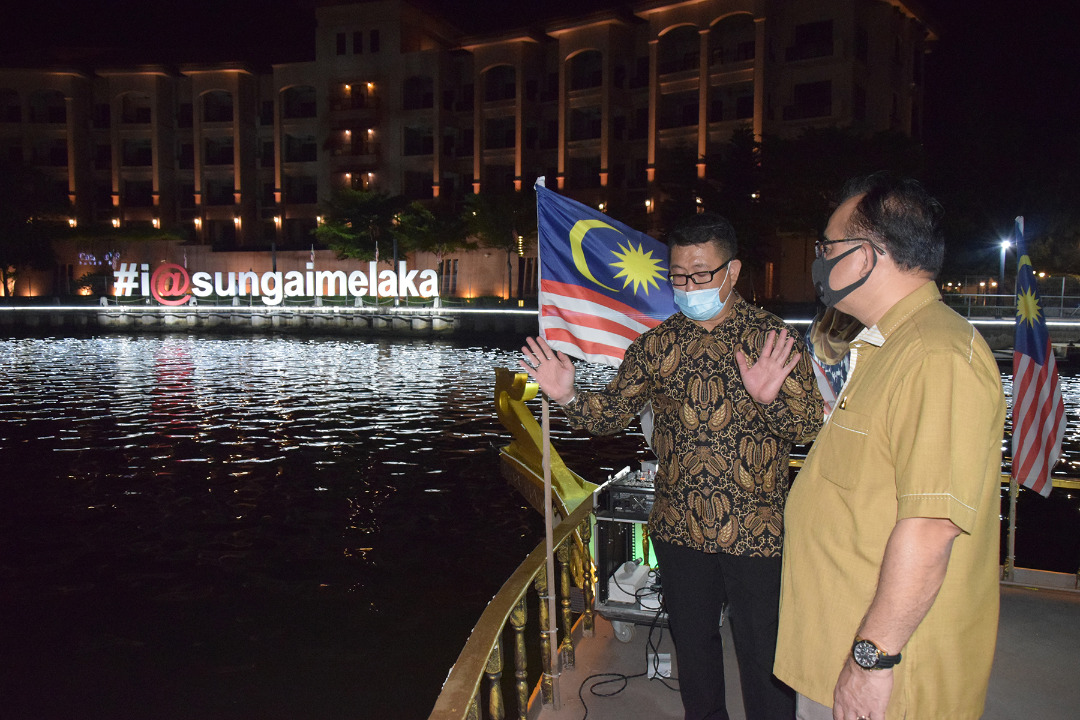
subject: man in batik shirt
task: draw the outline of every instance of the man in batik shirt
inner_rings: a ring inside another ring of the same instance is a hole
[[[658,458],[654,505],[648,527],[659,564],[663,595],[677,655],[679,683],[686,720],[727,719],[720,626],[722,608],[726,602],[739,665],[746,716],[758,720],[790,720],[794,715],[794,694],[772,676],[780,579],[784,505],[789,486],[788,457],[792,444],[809,442],[823,422],[823,408],[809,357],[796,333],[773,315],[748,304],[734,289],[741,267],[734,230],[724,218],[700,213],[679,224],[669,235],[669,276],[680,312],[633,341],[615,378],[602,392],[576,392],[573,363],[541,340],[529,338],[522,363],[546,394],[562,406],[572,425],[600,435],[623,430],[650,401],[655,412],[652,445]]]

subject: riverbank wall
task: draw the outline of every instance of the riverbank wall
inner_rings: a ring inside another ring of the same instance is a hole
[[[509,309],[370,306],[220,306],[208,305],[172,307],[156,305],[105,305],[101,306],[72,306],[0,307],[0,327],[26,333],[105,332],[152,332],[252,334],[275,333],[362,335],[449,336],[512,333],[521,335],[536,334],[538,326],[536,309]]]
[[[275,333],[419,336],[474,336],[510,334],[521,336],[538,333],[538,315],[536,309],[372,305],[364,306],[317,306],[203,305],[194,306],[128,305],[109,304],[97,306],[0,306],[0,327],[21,333],[150,332],[253,334]],[[972,323],[995,351],[1010,348],[1014,344],[1015,324],[1011,319],[970,317]],[[1080,346],[1080,320],[1050,320],[1048,326],[1052,341],[1061,349],[1071,345]],[[788,322],[797,327],[806,327],[810,319],[787,318]],[[1070,348],[1068,354],[1075,357],[1080,351]]]

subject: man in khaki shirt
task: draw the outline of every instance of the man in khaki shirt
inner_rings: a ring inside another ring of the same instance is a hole
[[[849,378],[793,486],[785,512],[785,549],[775,674],[797,691],[798,717],[807,720],[961,720],[982,715],[996,637],[998,610],[999,480],[1005,404],[996,363],[982,338],[969,323],[943,304],[933,279],[942,265],[943,243],[938,226],[940,207],[917,183],[876,175],[850,182],[818,245],[813,277],[825,304],[856,317],[865,328],[852,343]]]

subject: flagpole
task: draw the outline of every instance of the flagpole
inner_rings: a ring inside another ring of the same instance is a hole
[[[1014,469],[1010,467],[1009,496],[1010,500],[1009,509],[1009,520],[1007,542],[1007,555],[1003,575],[1003,579],[1007,581],[1013,581],[1015,569],[1015,533],[1016,513],[1019,487]],[[1014,221],[1014,243],[1018,265],[1022,256],[1023,232],[1023,216],[1017,216]],[[1018,301],[1019,283],[1013,286]],[[1015,400],[1015,358],[1014,360],[1014,404]],[[1015,462],[1015,452],[1011,462]],[[1004,258],[1004,245],[1001,253]],[[1013,432],[1017,430],[1014,425]],[[1016,352],[1014,347],[1014,357]]]
[[[553,497],[551,475],[550,436],[550,409],[549,400],[546,394],[542,394],[542,434],[543,438],[542,457],[542,468],[544,484],[545,529],[547,588],[548,628],[544,631],[548,634],[550,651],[548,671],[552,679],[552,705],[554,710],[559,711],[561,704],[558,667],[559,649],[557,631],[557,618],[555,605],[556,587],[556,579],[554,563],[553,522]]]

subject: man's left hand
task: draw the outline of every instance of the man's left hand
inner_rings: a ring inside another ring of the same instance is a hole
[[[786,328],[781,330],[778,337],[775,331],[768,332],[756,362],[751,367],[741,349],[736,349],[735,356],[745,388],[754,400],[760,404],[768,404],[775,400],[784,381],[797,364],[801,357],[801,353],[791,353],[794,342],[794,336],[789,337]]]
[[[833,720],[884,720],[894,681],[892,669],[867,670],[857,665],[852,657],[848,657],[834,690]]]

